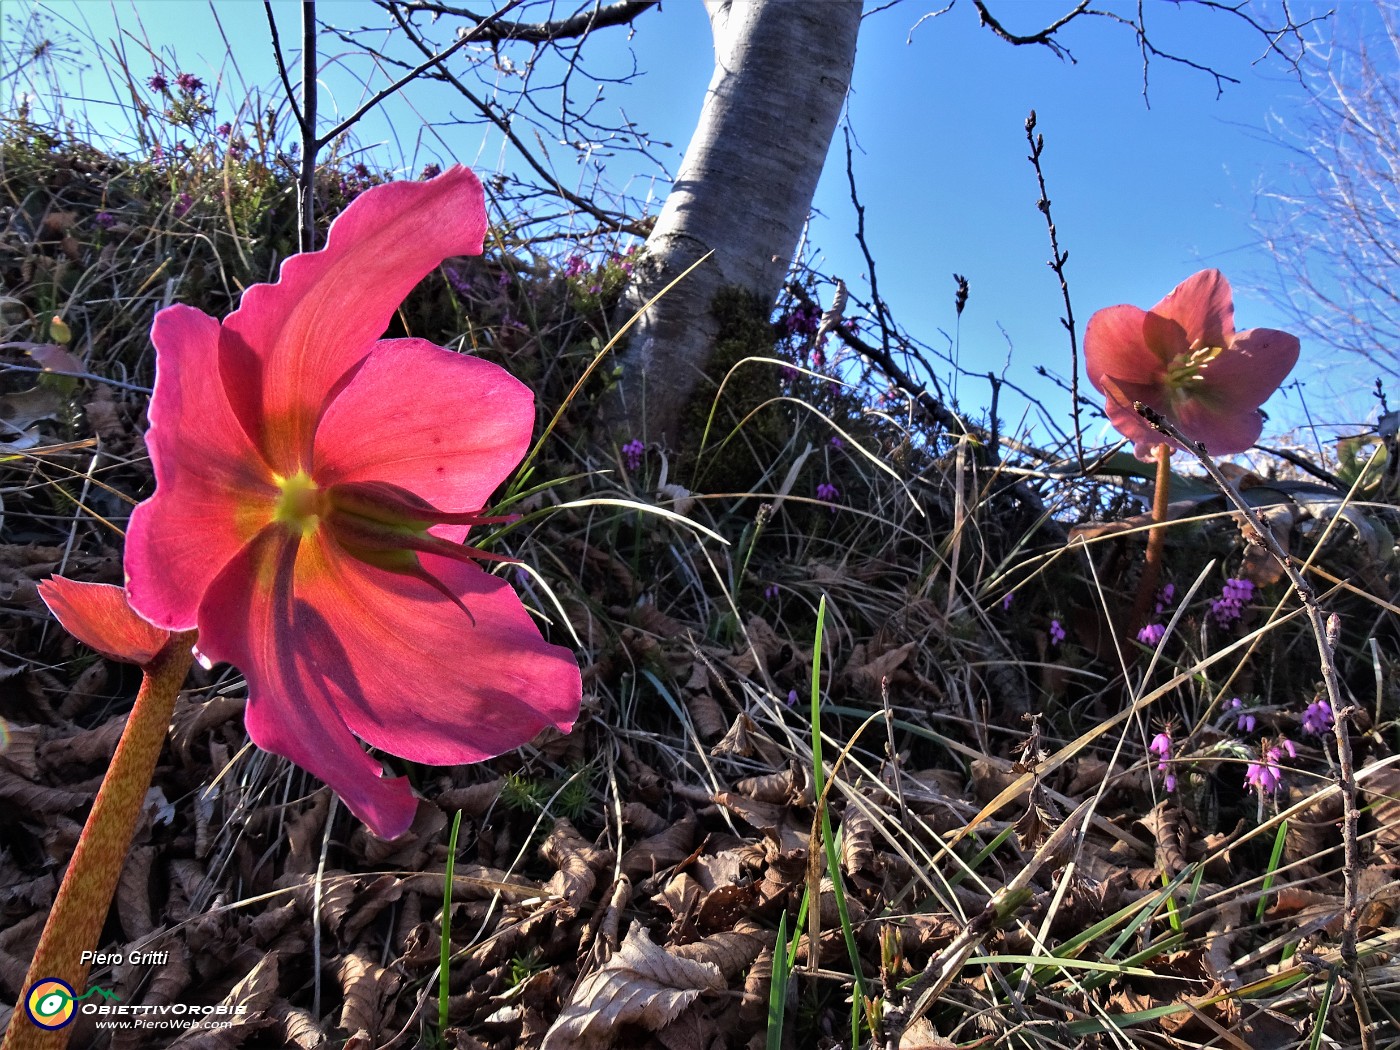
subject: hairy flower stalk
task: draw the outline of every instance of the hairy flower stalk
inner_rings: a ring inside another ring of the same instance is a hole
[[[55,579],[40,584],[40,594],[73,635],[115,659],[142,664],[143,681],[116,750],[65,873],[23,984],[24,994],[42,979],[58,979],[79,990],[84,986],[90,966],[83,956],[97,945],[171,719],[177,695],[191,664],[195,632],[169,634],[143,622],[128,608],[120,588]],[[71,1027],[46,1030],[30,1023],[22,1002],[15,1007],[2,1050],[56,1050],[67,1045]]]

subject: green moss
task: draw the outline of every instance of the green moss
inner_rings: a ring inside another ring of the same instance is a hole
[[[732,287],[720,290],[710,308],[719,325],[714,351],[705,369],[706,381],[699,386],[684,414],[679,447],[685,450],[681,475],[693,477],[696,487],[713,492],[745,492],[754,490],[789,439],[792,428],[790,414],[777,404],[766,404],[781,395],[779,367],[759,362],[746,363],[730,376],[731,368],[751,357],[774,357],[774,333],[768,304],[746,290]],[[706,444],[697,460],[703,435]]]

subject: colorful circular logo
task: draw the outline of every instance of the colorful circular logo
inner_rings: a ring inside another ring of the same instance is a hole
[[[61,1029],[73,1021],[75,1014],[75,994],[73,988],[62,980],[50,978],[38,981],[30,989],[25,999],[25,1007],[28,1017],[36,1026],[48,1030]]]

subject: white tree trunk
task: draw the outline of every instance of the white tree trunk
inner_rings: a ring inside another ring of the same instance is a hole
[[[643,316],[620,355],[622,370],[618,391],[608,408],[616,433],[649,441],[676,441],[683,409],[703,378],[718,326],[709,308],[717,292],[728,287],[743,289],[765,304],[774,303],[795,252],[850,82],[861,15],[860,0],[705,0],[714,37],[715,69],[694,135],[617,314],[620,323],[639,311],[648,299],[710,250],[715,254]]]

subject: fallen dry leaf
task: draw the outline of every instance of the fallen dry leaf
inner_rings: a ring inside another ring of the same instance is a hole
[[[644,927],[634,922],[616,954],[599,969],[583,977],[544,1040],[541,1050],[601,1050],[615,1045],[624,1025],[639,1025],[655,1033],[679,1016],[702,992],[720,992],[727,986],[719,966],[674,955],[653,944]]]

